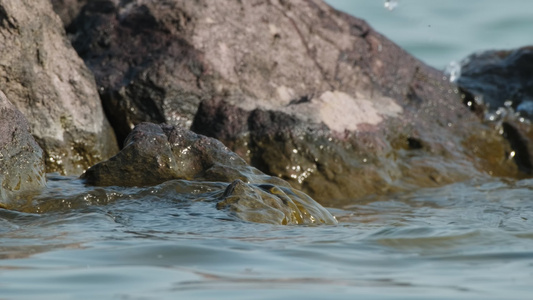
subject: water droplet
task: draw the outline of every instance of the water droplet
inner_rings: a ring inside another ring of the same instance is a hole
[[[394,10],[398,5],[398,1],[394,0],[386,0],[384,6],[384,7],[390,11]]]
[[[451,61],[445,69],[445,74],[449,76],[450,83],[451,82],[455,82],[461,75],[461,66],[458,62],[454,61]]]

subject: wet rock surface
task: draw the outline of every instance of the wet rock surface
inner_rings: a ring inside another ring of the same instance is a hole
[[[305,194],[299,191],[286,186],[280,186],[269,184],[249,184],[237,179],[230,184],[225,190],[220,200],[217,204],[218,209],[228,210],[233,214],[241,219],[253,222],[280,224],[284,225],[291,224],[337,224],[336,220],[321,206],[311,198]]]
[[[510,155],[516,163],[521,172],[528,175],[533,174],[533,131],[531,125],[531,120],[533,116],[533,47],[525,47],[517,49],[497,51],[493,50],[472,54],[460,62],[460,75],[456,81],[464,96],[463,100],[470,108],[478,113],[507,139],[512,149]]]
[[[114,134],[103,113],[93,76],[73,49],[67,39],[61,23],[48,0],[1,0],[0,5],[0,86],[7,97],[24,115],[28,120],[31,132],[44,151],[47,172],[60,172],[64,174],[81,174],[83,170],[99,161],[109,157],[118,151]]]
[[[194,131],[219,139],[251,164],[267,174],[281,177],[323,203],[338,205],[351,202],[360,197],[428,186],[436,186],[480,176],[518,176],[522,173],[509,155],[513,150],[506,140],[463,105],[459,92],[440,72],[425,65],[376,32],[362,20],[337,11],[320,1],[263,1],[255,2],[166,0],[149,2],[135,1],[99,1],[88,3],[67,27],[75,48],[95,75],[104,106],[119,137],[125,137],[134,125],[142,121],[160,122],[191,127]]]
[[[474,100],[472,105],[481,104],[487,106],[489,110],[493,112],[502,107],[511,107],[525,117],[530,119],[533,115],[533,47],[526,47],[512,50],[488,51],[473,54],[462,60],[460,64],[460,75],[456,82],[459,87],[468,94],[469,101]]]
[[[322,207],[307,195],[290,187],[288,183],[278,178],[269,176],[246,164],[244,160],[230,150],[217,140],[203,136],[177,126],[161,125],[150,123],[142,123],[135,127],[125,142],[125,147],[115,156],[90,168],[81,177],[88,185],[103,186],[124,186],[128,187],[157,185],[175,179],[194,181],[219,182],[231,183],[218,197],[220,201],[217,208],[226,210],[244,220],[256,222],[280,224],[313,224],[317,223],[336,224],[335,219]]]
[[[43,151],[37,144],[29,131],[29,127],[27,121],[21,112],[16,109],[10,102],[1,90],[0,92],[0,208],[10,208],[20,201],[24,202],[23,198],[31,194],[37,193],[45,187],[46,183],[43,155]]]

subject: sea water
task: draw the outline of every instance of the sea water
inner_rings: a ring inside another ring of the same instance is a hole
[[[50,199],[51,207],[31,212],[0,211],[0,299],[531,299],[533,292],[533,180],[483,179],[478,178],[438,188],[422,189],[402,194],[354,199],[353,204],[329,209],[340,222],[335,226],[278,226],[243,222],[229,219],[211,203],[202,201],[195,190],[186,195],[172,192],[172,182],[151,188],[127,189],[117,188],[109,189],[87,188],[77,179],[49,174],[49,191],[42,197]],[[331,1],[332,4],[368,20],[370,24],[428,63],[439,68],[475,50],[522,46],[530,43],[532,1],[434,1],[398,0],[394,10],[385,9],[383,1]]]
[[[338,9],[365,20],[375,29],[396,43],[416,57],[430,65],[442,70],[452,61],[457,61],[474,52],[492,49],[498,50],[514,48],[533,44],[533,1],[515,0],[473,0],[469,1],[453,0],[393,0],[389,1],[381,0],[325,0],[331,5]],[[386,3],[394,9],[386,9]]]

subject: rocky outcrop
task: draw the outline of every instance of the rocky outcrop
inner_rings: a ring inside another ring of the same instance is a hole
[[[99,161],[109,157],[118,151],[114,134],[103,112],[93,76],[73,49],[67,39],[61,22],[53,10],[49,0],[0,0],[0,85],[3,91],[10,100],[27,118],[33,135],[44,151],[47,172],[60,172],[64,174],[81,174],[83,170]]]
[[[456,81],[464,96],[463,100],[466,105],[484,117],[486,121],[493,125],[497,131],[501,131],[503,135],[509,142],[512,148],[510,155],[523,173],[529,175],[533,174],[533,129],[530,124],[533,117],[533,47],[524,47],[514,50],[481,52],[470,55],[460,63],[460,75]]]
[[[39,192],[45,185],[43,152],[37,144],[30,133],[28,124],[25,118],[9,101],[2,91],[0,91],[0,207],[5,208],[10,208],[22,198],[31,194]]]
[[[319,223],[336,224],[335,220],[330,213],[308,196],[301,192],[291,188],[289,184],[278,178],[265,175],[255,168],[249,166],[238,156],[218,141],[175,126],[157,125],[150,123],[142,123],[133,130],[125,142],[125,147],[115,156],[88,169],[82,176],[88,185],[109,186],[146,186],[159,184],[174,179],[215,182],[231,182],[220,196],[217,208],[228,210],[240,218],[248,221],[279,224],[308,224]]]
[[[119,137],[125,137],[134,125],[143,121],[189,126],[196,132],[217,138],[263,172],[283,178],[299,189],[328,205],[342,205],[364,196],[428,186],[440,185],[479,176],[520,176],[521,172],[510,157],[514,147],[489,126],[485,125],[463,104],[459,91],[440,72],[425,65],[376,32],[363,21],[335,10],[319,0],[277,1],[195,1],[175,0],[153,1],[109,1],[88,2],[68,27],[75,48],[95,75],[104,106]]]

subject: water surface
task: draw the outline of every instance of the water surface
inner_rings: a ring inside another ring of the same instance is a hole
[[[351,299],[356,296],[366,299],[528,299],[533,291],[533,181],[475,180],[439,188],[423,189],[406,194],[360,199],[350,206],[331,210],[341,222],[336,226],[278,226],[244,222],[229,218],[225,212],[217,211],[213,204],[201,199],[208,190],[184,194],[174,193],[180,181],[170,182],[151,188],[128,189],[114,188],[86,188],[78,180],[50,175],[50,191],[40,199],[56,203],[47,212],[31,213],[0,210],[0,298],[11,299],[174,299],[178,297],[185,299]],[[65,197],[53,196],[60,189],[67,192]]]
[[[399,3],[392,12],[384,8],[385,0],[325,0],[331,5],[339,9],[366,20],[372,27],[398,44],[419,59],[439,69],[443,69],[452,61],[457,61],[474,52],[491,49],[509,49],[533,44],[533,1],[513,0],[472,0],[468,1],[456,0],[429,1],[425,0],[391,0]]]

